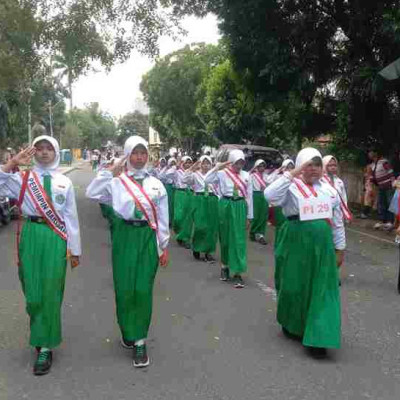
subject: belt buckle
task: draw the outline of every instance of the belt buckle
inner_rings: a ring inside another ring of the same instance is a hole
[[[142,222],[140,221],[133,221],[133,226],[138,227],[142,226]]]

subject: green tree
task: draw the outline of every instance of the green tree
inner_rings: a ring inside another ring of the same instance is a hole
[[[133,112],[128,113],[121,118],[118,123],[118,137],[117,142],[122,145],[127,138],[133,135],[138,135],[148,140],[149,136],[149,116],[136,110]]]
[[[226,53],[223,47],[219,46],[207,45],[201,43],[191,45],[172,53],[157,61],[155,66],[143,77],[140,87],[150,108],[150,125],[154,127],[167,144],[174,144],[190,151],[201,146],[211,139],[207,134],[205,122],[201,120],[196,112],[198,100],[201,95],[201,85],[205,76],[207,76],[212,68],[224,59]]]
[[[64,144],[64,140],[73,142],[74,145],[79,144],[78,147],[94,149],[95,148],[101,148],[109,140],[114,141],[116,138],[117,131],[115,122],[110,115],[101,111],[98,103],[92,103],[84,109],[73,109],[68,114],[66,127],[64,132],[65,138],[60,141]],[[67,136],[71,134],[71,138]]]

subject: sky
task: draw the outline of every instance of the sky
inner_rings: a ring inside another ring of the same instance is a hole
[[[141,80],[143,74],[150,70],[154,62],[149,58],[136,53],[133,53],[130,59],[122,64],[115,65],[109,73],[103,72],[91,72],[81,78],[74,84],[73,88],[74,106],[81,108],[86,104],[93,102],[98,102],[102,110],[109,113],[117,118],[140,107],[137,99],[142,97],[139,87]],[[174,42],[171,38],[163,37],[160,40],[160,55],[164,56],[169,53],[177,50],[188,44],[196,42],[202,42],[216,44],[220,37],[218,30],[216,16],[210,15],[205,18],[201,19],[193,17],[189,17],[182,21],[182,26],[189,34]]]

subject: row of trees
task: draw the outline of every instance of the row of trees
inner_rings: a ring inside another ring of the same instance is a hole
[[[178,23],[180,10],[167,2],[150,1],[92,0],[51,1],[45,0],[1,0],[0,5],[0,146],[11,145],[20,145],[28,140],[28,126],[45,125],[48,131],[54,130],[55,136],[72,134],[72,141],[76,140],[76,127],[67,127],[64,98],[69,100],[69,110],[74,110],[73,97],[73,83],[83,74],[90,70],[94,62],[108,69],[116,63],[125,61],[134,49],[154,57],[158,51],[157,42],[161,34],[175,35],[181,31]],[[76,111],[70,115],[69,120],[75,121],[80,112]]]
[[[198,142],[197,135],[205,134],[206,140],[216,138],[223,141],[249,140],[255,143],[284,145],[288,147],[298,147],[306,140],[312,140],[318,135],[328,132],[333,138],[337,151],[362,150],[371,145],[381,146],[383,150],[393,149],[393,142],[400,143],[400,91],[398,83],[388,84],[378,73],[400,55],[400,0],[374,2],[338,0],[219,0],[188,0],[179,7],[180,13],[202,15],[211,11],[218,16],[224,43],[214,49],[204,45],[185,49],[163,58],[143,80],[142,89],[152,110],[151,121],[165,139],[170,140],[171,134],[179,140]],[[175,88],[173,82],[167,82],[172,78],[178,81]]]

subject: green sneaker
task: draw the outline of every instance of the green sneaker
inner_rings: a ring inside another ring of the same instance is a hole
[[[52,351],[39,351],[37,355],[37,359],[34,366],[33,370],[33,374],[37,376],[40,376],[45,375],[49,373],[52,365]]]
[[[143,368],[149,366],[150,362],[150,360],[147,354],[147,351],[146,344],[144,344],[139,346],[135,345],[133,359],[134,357],[133,363],[135,368]]]

